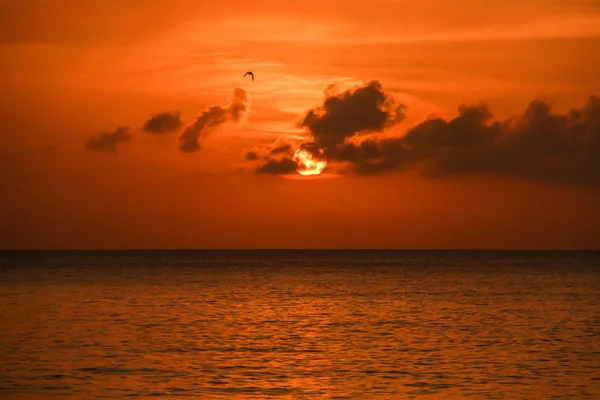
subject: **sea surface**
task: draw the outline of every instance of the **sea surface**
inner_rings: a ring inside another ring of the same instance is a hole
[[[108,251],[60,252],[0,252],[0,399],[72,399],[184,397],[203,399],[412,399],[600,399],[600,252],[438,251]]]

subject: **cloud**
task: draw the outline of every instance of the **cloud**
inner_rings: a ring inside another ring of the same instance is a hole
[[[290,153],[292,150],[292,145],[290,144],[283,144],[273,148],[270,150],[270,154],[276,155],[277,154],[283,154]]]
[[[336,85],[330,85],[325,88],[325,100],[321,106],[307,110],[298,126],[307,129],[309,134],[308,140],[299,146],[320,158],[322,149],[330,160],[337,158],[339,152],[344,146],[345,141],[357,135],[363,136],[382,131],[386,128],[394,125],[403,120],[405,116],[404,111],[406,106],[394,100],[390,95],[386,94],[378,81],[371,81],[360,86],[341,92]],[[287,173],[295,171],[297,165],[292,166],[292,157],[295,147],[288,143],[281,144],[277,141],[269,150],[261,149],[252,151],[251,157],[255,160],[262,157],[265,163],[258,168],[258,172]],[[247,160],[250,153],[246,152]],[[284,155],[279,157],[271,157],[277,155]]]
[[[286,156],[280,159],[269,159],[262,165],[258,169],[258,173],[281,174],[287,174],[295,172],[297,168],[297,164],[288,156]]]
[[[257,167],[256,171],[260,173],[281,174],[287,174],[295,172],[297,168],[297,164],[292,159],[294,151],[297,146],[286,139],[279,138],[270,146],[261,145],[247,150],[244,153],[245,158],[250,161],[260,160],[262,164]]]
[[[294,151],[302,142],[297,139],[293,140],[285,137],[286,136],[280,136],[275,142],[270,145],[261,145],[245,150],[245,157],[250,160],[275,158],[281,157],[287,155],[292,155]]]
[[[322,158],[323,156],[322,150],[318,143],[314,142],[303,142],[298,148],[298,150],[303,150],[315,157],[318,158]]]
[[[180,118],[180,113],[178,112],[172,113],[168,112],[164,112],[155,115],[145,122],[143,129],[145,132],[152,133],[165,133],[172,132],[180,128],[183,124]]]
[[[531,101],[523,113],[501,121],[495,120],[487,107],[482,105],[460,107],[458,116],[449,120],[435,118],[423,121],[409,130],[405,136],[381,139],[369,138],[361,143],[345,143],[336,160],[348,162],[352,171],[358,173],[372,173],[415,168],[424,176],[437,177],[484,173],[548,180],[587,185],[600,185],[600,97],[591,97],[581,109],[575,109],[564,115],[553,113],[548,103],[538,100]]]
[[[245,152],[245,158],[248,160],[253,161],[258,159],[258,153],[255,151],[249,151]]]
[[[548,103],[540,100],[531,101],[522,113],[503,120],[496,120],[485,103],[458,107],[458,116],[448,119],[437,117],[428,118],[407,130],[403,136],[391,136],[381,133],[404,118],[405,106],[396,102],[387,95],[376,80],[362,86],[338,94],[330,86],[326,91],[326,98],[322,106],[307,111],[300,125],[308,130],[307,142],[314,141],[310,148],[325,150],[328,160],[347,173],[370,174],[398,171],[415,170],[425,177],[444,177],[483,173],[596,186],[600,186],[600,97],[592,96],[583,107],[572,110],[565,114],[554,113]],[[265,162],[258,168],[258,172],[289,173],[292,169],[291,148],[285,148],[284,157],[275,159],[269,151],[262,159],[257,151],[255,159],[261,159]]]
[[[194,152],[200,150],[200,141],[210,134],[214,130],[227,122],[238,122],[244,117],[250,106],[250,101],[246,91],[237,87],[234,91],[231,103],[227,106],[214,105],[203,111],[198,115],[194,121],[185,127],[178,137],[179,145],[180,150],[184,152]]]
[[[308,110],[299,125],[308,129],[317,144],[323,148],[328,157],[335,155],[337,148],[347,139],[357,134],[362,135],[382,131],[386,128],[400,122],[405,116],[404,112],[405,106],[397,102],[383,91],[382,85],[377,81],[371,81],[362,86],[337,94],[334,87],[329,86],[325,91],[326,98],[322,106]]]
[[[95,137],[89,140],[86,144],[86,148],[91,151],[110,152],[116,152],[117,148],[117,144],[122,143],[128,143],[132,136],[130,132],[129,127],[125,126],[120,126],[112,133],[102,133]]]
[[[295,149],[291,144],[285,144],[274,146],[269,149],[264,148],[255,150],[247,151],[245,155],[247,159],[253,161],[262,158],[263,164],[257,168],[257,172],[261,173],[280,174],[287,174],[294,173],[299,170],[305,170],[307,166],[302,163],[297,163],[294,159],[294,154],[296,150],[302,150],[313,155],[315,160],[321,161],[324,157],[322,148],[315,142],[303,142]]]

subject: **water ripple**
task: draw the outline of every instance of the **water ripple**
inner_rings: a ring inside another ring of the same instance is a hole
[[[45,256],[21,254],[2,260],[0,274],[0,358],[0,397],[17,399],[186,397],[207,399],[312,398],[350,399],[455,398],[600,398],[600,255],[593,253],[344,252],[196,253],[195,252],[109,253],[53,253]]]

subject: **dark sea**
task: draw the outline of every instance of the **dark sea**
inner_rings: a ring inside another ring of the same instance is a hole
[[[600,252],[476,251],[61,251],[53,252],[0,252],[0,399],[110,399],[172,397],[203,399],[465,399],[600,399]]]

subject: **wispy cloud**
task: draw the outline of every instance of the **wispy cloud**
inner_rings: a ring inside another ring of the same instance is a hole
[[[194,152],[200,150],[200,141],[220,126],[228,122],[239,122],[245,115],[250,106],[250,100],[246,91],[238,87],[234,91],[232,100],[228,106],[214,105],[201,112],[194,121],[185,127],[178,137],[179,147],[182,152]]]

